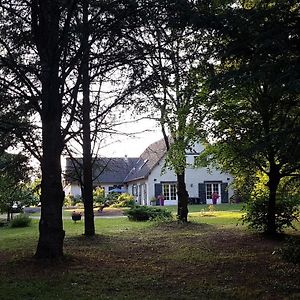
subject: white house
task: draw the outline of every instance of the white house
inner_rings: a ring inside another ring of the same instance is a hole
[[[162,171],[166,154],[166,147],[163,139],[152,144],[137,158],[120,158],[114,159],[112,158],[100,159],[102,167],[96,165],[94,172],[97,176],[102,169],[102,172],[94,182],[95,186],[101,186],[106,188],[106,192],[115,187],[123,187],[127,189],[128,193],[133,195],[137,203],[144,205],[152,205],[152,200],[157,199],[158,195],[164,195],[165,201],[165,205],[177,205],[176,180],[176,175],[172,170],[166,169],[164,173]],[[233,190],[230,186],[233,180],[231,175],[212,168],[195,168],[194,163],[195,158],[203,149],[202,145],[197,144],[194,148],[192,152],[186,154],[187,161],[188,165],[185,173],[186,187],[189,194],[190,202],[195,203],[212,204],[212,193],[217,192],[219,196],[217,203],[227,203],[233,194]],[[64,192],[74,194],[75,190],[79,195],[79,186],[75,182],[69,181],[69,188]],[[107,169],[103,169],[103,160],[111,160],[111,165]]]
[[[105,190],[105,194],[108,194],[112,189],[117,188],[126,188],[126,184],[124,183],[124,179],[136,163],[139,158],[130,158],[124,157],[120,158],[116,157],[112,158],[102,157],[104,158],[98,158],[94,161],[93,166],[93,183],[94,187],[101,187]],[[82,175],[82,158],[73,159],[67,158],[66,161],[66,168],[64,172],[64,190],[66,195],[72,195],[76,197],[80,197],[81,195],[80,179]]]
[[[163,139],[150,145],[142,154],[131,171],[124,180],[127,185],[128,192],[136,197],[136,202],[143,205],[150,205],[151,200],[158,197],[158,195],[163,194],[165,199],[165,205],[177,205],[176,181],[177,181],[175,173],[167,168],[162,174],[162,169],[166,154],[166,147]],[[199,168],[194,167],[194,160],[203,149],[202,145],[196,145],[191,153],[185,153],[188,165],[185,173],[186,187],[189,194],[190,202],[195,203],[212,204],[212,193],[217,192],[219,196],[217,203],[227,203],[229,199],[233,194],[233,191],[229,184],[234,180],[230,174],[223,173],[215,169]]]

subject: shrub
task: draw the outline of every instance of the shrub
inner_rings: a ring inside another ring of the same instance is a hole
[[[94,190],[93,195],[93,201],[98,205],[102,205],[104,204],[106,200],[105,195],[105,191],[103,188],[99,187],[98,187]]]
[[[160,220],[165,220],[165,221],[173,219],[172,218],[172,216],[171,212],[166,210],[154,207],[140,206],[135,206],[137,207],[133,207],[125,213],[128,216],[129,220],[136,221]]]
[[[108,193],[105,199],[105,202],[108,203],[110,204],[108,205],[112,205],[116,203],[119,196],[119,194],[114,192],[109,192],[111,193]]]
[[[65,195],[64,202],[64,206],[66,207],[73,206],[74,204],[74,196],[72,195],[67,195],[66,197]]]
[[[19,214],[21,215],[18,215],[13,219],[10,221],[10,226],[14,228],[19,227],[28,227],[30,225],[31,221],[31,220],[28,216],[24,214]]]
[[[267,228],[268,199],[267,197],[258,197],[249,201],[244,208],[246,214],[242,218],[242,223],[248,223],[249,227],[259,231],[265,232]],[[275,216],[276,218],[275,223],[277,232],[281,232],[286,227],[291,227],[295,229],[292,222],[298,220],[299,214],[299,199],[296,197],[290,197],[288,198],[281,198],[276,201],[275,210]]]
[[[129,194],[125,193],[120,195],[119,195],[116,201],[113,205],[115,207],[131,207],[135,206],[135,201],[133,196]]]
[[[7,221],[3,219],[0,219],[0,227],[3,227],[7,225]]]
[[[300,264],[300,239],[297,239],[296,237],[294,238],[289,238],[285,244],[279,251],[279,252],[284,260],[297,264]]]

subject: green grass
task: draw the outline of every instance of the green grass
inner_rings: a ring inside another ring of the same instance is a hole
[[[218,211],[241,211],[243,204],[241,203],[237,204],[219,204],[214,206],[215,210]],[[205,211],[209,211],[209,207],[212,205],[200,204],[202,205],[189,205],[188,207],[189,213]],[[177,212],[177,206],[165,206],[164,208],[169,210],[175,213]]]
[[[242,213],[239,205],[217,206],[217,211],[211,212],[203,205],[193,205],[189,207],[191,223],[185,224],[174,222],[165,224],[146,222],[131,222],[127,218],[95,219],[95,223],[97,235],[93,238],[86,238],[82,235],[84,227],[83,221],[75,223],[70,220],[63,220],[66,233],[64,248],[66,259],[55,263],[35,261],[32,257],[36,247],[38,236],[38,221],[34,220],[29,228],[0,228],[0,300],[14,299],[121,299],[282,299],[300,299],[299,281],[300,271],[298,266],[283,261],[277,253],[283,242],[279,240],[268,240],[236,224]],[[176,214],[175,207],[166,207],[171,210]]]

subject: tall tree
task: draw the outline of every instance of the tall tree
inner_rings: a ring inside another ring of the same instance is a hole
[[[134,80],[140,81],[139,93],[144,97],[144,105],[151,107],[150,114],[159,120],[168,150],[166,165],[174,170],[177,177],[178,219],[186,223],[188,214],[188,194],[185,183],[186,152],[199,138],[199,128],[203,123],[205,115],[201,102],[205,92],[201,85],[201,70],[204,59],[203,42],[206,36],[204,31],[195,30],[189,23],[186,16],[192,8],[192,1],[175,2],[171,1],[143,1],[142,5],[145,16],[144,21],[137,32],[130,39],[135,41],[136,52],[140,54],[140,59],[136,67]],[[158,115],[154,116],[153,111],[159,111]]]
[[[78,69],[82,91],[78,96],[77,103],[78,113],[75,117],[77,126],[75,134],[71,131],[68,139],[76,140],[82,146],[82,164],[77,162],[73,165],[82,166],[82,177],[80,180],[84,205],[85,221],[85,235],[91,236],[95,234],[95,230],[93,218],[93,175],[92,168],[94,161],[99,149],[98,145],[103,135],[103,131],[107,131],[112,125],[112,115],[111,113],[114,108],[124,102],[126,91],[126,74],[124,71],[127,61],[125,51],[124,39],[122,37],[122,30],[128,30],[129,18],[134,17],[133,8],[128,1],[121,2],[112,6],[113,1],[108,1],[99,3],[97,1],[79,0],[78,21],[78,26],[80,33],[80,43],[82,51]],[[121,88],[116,88],[116,84],[122,75]],[[68,154],[72,157],[70,150]]]
[[[72,117],[65,121],[66,130],[62,130],[62,116],[64,109],[73,105],[70,96],[74,89],[69,83],[71,78],[75,77],[74,68],[78,59],[78,50],[73,42],[74,34],[70,29],[73,23],[76,1],[42,1],[34,0],[30,2],[26,1],[9,1],[3,0],[0,4],[2,15],[0,26],[1,33],[0,40],[0,56],[1,62],[0,83],[1,89],[10,100],[11,111],[15,111],[26,117],[35,136],[30,131],[23,128],[15,132],[17,137],[22,141],[25,148],[31,152],[41,163],[42,174],[41,195],[42,208],[41,213],[39,242],[37,248],[36,257],[43,258],[54,258],[63,256],[63,245],[64,233],[62,219],[62,208],[64,197],[61,181],[61,172],[60,157],[64,144],[64,139],[67,129],[71,125]]]
[[[82,0],[82,28],[81,43],[83,51],[82,56],[81,71],[82,75],[82,88],[83,98],[82,111],[83,149],[83,198],[84,202],[85,224],[85,236],[91,236],[95,234],[94,218],[93,209],[93,194],[92,163],[91,140],[90,115],[91,111],[90,94],[90,80],[89,63],[90,59],[89,30],[89,23],[88,19],[89,15],[89,0]]]
[[[41,102],[42,142],[43,154],[41,164],[42,173],[41,192],[41,217],[39,225],[40,234],[37,248],[36,257],[43,258],[59,257],[63,255],[63,242],[65,233],[63,229],[62,216],[62,207],[64,200],[64,194],[61,181],[61,166],[60,159],[64,144],[63,136],[61,130],[61,123],[63,107],[61,88],[60,65],[61,57],[63,56],[67,42],[70,26],[70,20],[74,12],[75,6],[75,1],[69,1],[62,5],[60,1],[42,1],[34,0],[31,5],[31,16],[32,32],[40,60],[41,76]],[[59,23],[64,22],[63,26]]]
[[[278,187],[281,179],[287,176],[299,176],[300,162],[299,134],[300,128],[299,110],[300,104],[299,92],[300,72],[299,32],[300,24],[299,4],[295,1],[248,1],[241,6],[229,6],[220,17],[221,22],[214,35],[219,36],[215,49],[217,54],[214,61],[215,75],[210,79],[214,98],[217,100],[211,111],[211,117],[215,122],[211,122],[211,129],[210,133],[218,143],[220,157],[234,166],[247,166],[265,173],[268,178],[267,186],[269,191],[267,232],[271,234],[276,232],[275,219],[275,209]]]

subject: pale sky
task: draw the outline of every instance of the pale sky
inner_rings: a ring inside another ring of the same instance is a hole
[[[111,138],[112,143],[105,147],[100,150],[101,156],[116,157],[123,157],[126,155],[129,157],[139,157],[144,150],[152,143],[162,138],[163,137],[160,128],[154,120],[145,120],[139,121],[135,123],[122,125],[120,128],[120,131],[129,133],[136,133],[130,136],[126,136],[118,135]],[[141,132],[137,134],[136,132]]]

